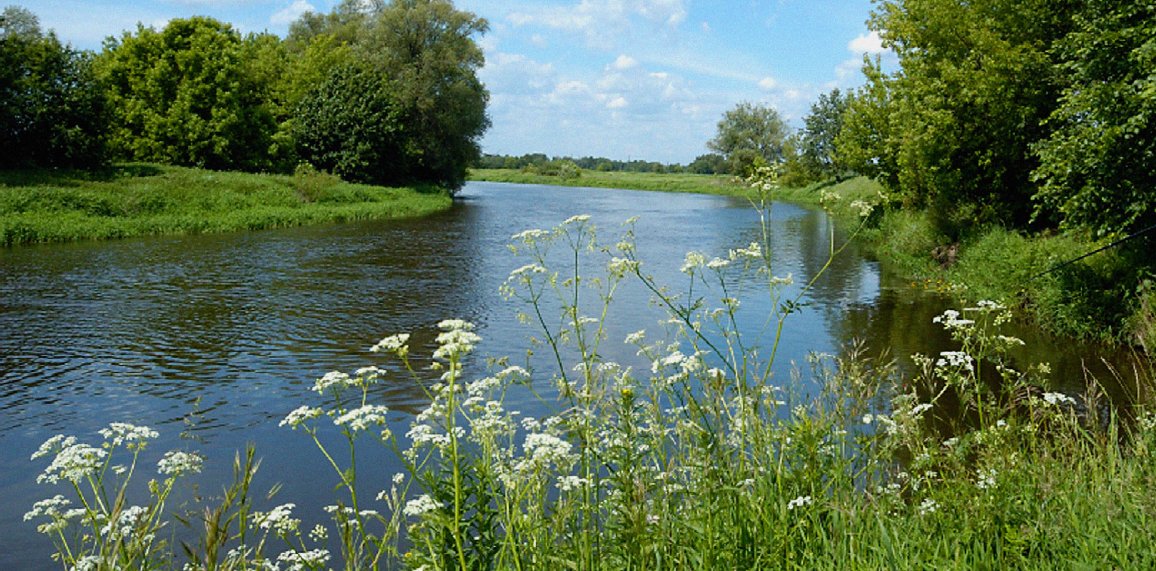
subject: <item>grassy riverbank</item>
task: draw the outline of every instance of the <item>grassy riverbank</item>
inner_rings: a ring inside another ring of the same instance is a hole
[[[671,174],[624,172],[606,172],[585,170],[581,171],[581,176],[574,178],[567,178],[514,169],[472,169],[469,174],[469,180],[479,181],[554,185],[580,187],[616,188],[639,190],[671,192],[687,192],[720,195],[741,195],[747,191],[746,186],[735,181],[734,177],[721,175],[704,175],[687,173]]]
[[[1094,239],[1086,233],[1066,232],[1031,235],[994,226],[974,228],[952,239],[930,213],[903,209],[887,202],[878,183],[863,176],[833,184],[829,182],[775,191],[777,200],[825,207],[842,219],[854,220],[861,214],[856,202],[877,205],[862,236],[880,260],[901,275],[910,277],[915,284],[953,293],[966,302],[992,298],[1017,308],[1044,329],[1060,335],[1139,345],[1149,350],[1156,348],[1156,279],[1145,265],[1144,248],[1122,248],[1105,251],[1058,270],[1038,276],[1064,262],[1107,244],[1110,239]],[[514,170],[474,170],[470,180],[577,186],[626,188],[653,191],[694,192],[742,196],[750,190],[729,176],[581,171],[581,177],[568,179]]]
[[[127,164],[98,172],[42,170],[0,171],[0,244],[11,245],[169,234],[189,234],[262,229],[351,220],[417,216],[448,208],[452,199],[435,189],[389,188],[352,184],[322,173],[303,170],[292,176],[225,172],[145,164]]]

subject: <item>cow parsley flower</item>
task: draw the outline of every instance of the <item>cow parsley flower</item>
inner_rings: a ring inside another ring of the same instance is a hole
[[[281,553],[278,557],[278,561],[284,562],[289,564],[287,571],[302,571],[321,568],[330,558],[329,550],[321,549],[306,551],[288,551]]]
[[[343,425],[347,425],[352,432],[365,431],[370,425],[380,426],[386,424],[386,415],[389,409],[385,406],[379,405],[366,405],[361,407],[348,411],[334,419],[334,424],[339,426]]]
[[[407,502],[403,509],[403,513],[407,516],[416,517],[441,508],[441,505],[428,494],[424,494]]]
[[[102,429],[98,432],[107,440],[111,440],[110,447],[117,447],[126,442],[129,450],[138,450],[144,446],[147,440],[158,438],[158,432],[145,426],[138,426],[128,423],[123,423],[115,422],[110,424],[108,428]]]
[[[158,472],[178,476],[198,473],[202,470],[203,458],[197,454],[174,450],[166,453],[164,457],[158,462]]]
[[[87,445],[74,443],[60,450],[53,461],[37,479],[38,483],[46,482],[55,484],[62,478],[75,484],[88,477],[94,476],[103,464],[108,454],[105,450]]]
[[[321,408],[305,406],[301,406],[289,413],[278,425],[282,427],[288,425],[294,430],[306,421],[312,419],[320,417],[324,412]]]
[[[1044,401],[1053,406],[1068,405],[1075,405],[1076,401],[1072,398],[1062,393],[1054,392],[1047,392],[1042,395]]]
[[[255,512],[250,516],[254,523],[261,529],[268,530],[272,529],[279,534],[289,533],[295,531],[300,523],[300,519],[295,519],[291,517],[292,508],[296,507],[294,503],[287,503],[276,507],[267,513],[261,512]]]

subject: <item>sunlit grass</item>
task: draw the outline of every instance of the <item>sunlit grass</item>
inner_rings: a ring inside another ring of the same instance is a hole
[[[132,163],[100,172],[36,170],[0,172],[0,245],[13,245],[168,234],[189,234],[264,229],[319,223],[422,215],[447,208],[452,200],[444,193],[406,188],[387,188],[345,183],[336,178],[305,170],[292,176],[238,173]]]

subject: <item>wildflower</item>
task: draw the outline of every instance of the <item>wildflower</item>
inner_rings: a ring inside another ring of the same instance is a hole
[[[53,461],[37,479],[38,483],[46,482],[55,484],[62,478],[75,484],[86,478],[94,476],[107,456],[107,451],[87,445],[74,443],[60,450]]]
[[[290,564],[288,571],[303,571],[307,569],[314,569],[319,568],[329,560],[330,556],[329,551],[324,549],[315,549],[317,550],[304,551],[300,552],[294,551],[287,551],[280,554],[277,559],[282,562]]]
[[[321,408],[305,406],[301,406],[288,414],[278,425],[283,426],[289,425],[294,430],[307,420],[317,418],[324,412]]]
[[[326,528],[320,524],[316,524],[314,528],[309,532],[309,535],[312,540],[316,542],[322,542],[326,540],[328,536],[328,532]]]
[[[706,268],[718,270],[725,268],[730,264],[730,261],[716,257],[706,263]]]
[[[980,470],[977,474],[977,479],[976,484],[979,489],[989,489],[995,487],[996,483],[995,478],[996,474],[997,474],[995,470]]]
[[[568,492],[580,489],[590,485],[590,480],[576,476],[562,476],[556,485],[557,488],[565,492]]]
[[[356,386],[356,381],[348,374],[338,371],[332,371],[317,380],[311,390],[315,392],[322,393],[327,390],[338,391],[345,387]]]
[[[639,261],[616,257],[612,257],[611,261],[608,264],[607,269],[612,275],[620,277],[629,273],[633,273],[639,269],[641,265]]]
[[[61,516],[59,509],[70,504],[70,500],[59,494],[53,497],[35,502],[32,509],[24,514],[23,520],[28,521],[36,517],[45,516],[56,518]]]
[[[792,510],[803,507],[804,506],[813,504],[813,500],[811,496],[800,496],[788,502],[787,509]]]
[[[579,215],[573,216],[569,218],[562,223],[563,226],[573,224],[585,222],[589,220],[591,216],[583,214],[584,215]]]
[[[705,264],[706,261],[704,256],[700,252],[691,251],[686,254],[684,263],[680,270],[680,271],[689,275],[692,274],[695,268],[700,267]]]
[[[872,414],[865,414],[862,418],[862,420],[863,424],[868,425],[872,424],[874,420],[874,415]]]
[[[533,274],[544,274],[548,270],[540,264],[536,263],[524,265],[510,272],[509,276],[509,280],[529,281]]]
[[[258,512],[252,513],[251,517],[255,525],[264,530],[275,530],[278,534],[282,534],[295,531],[301,520],[291,518],[291,512],[295,505],[294,503],[287,503],[276,507],[268,513]]]
[[[366,405],[361,407],[351,410],[334,419],[334,424],[339,426],[343,425],[347,425],[351,431],[356,432],[366,430],[370,424],[380,426],[385,424],[386,420],[385,416],[388,412],[388,408],[381,405]]]
[[[144,446],[145,442],[149,439],[155,439],[159,435],[156,431],[144,426],[138,426],[128,423],[123,423],[115,422],[110,424],[108,428],[102,429],[98,432],[107,440],[111,440],[111,447],[116,447],[123,443],[127,442],[130,450],[138,450]]]
[[[570,443],[553,435],[540,433],[535,433],[527,436],[523,445],[527,456],[531,461],[543,465],[550,463],[560,464],[567,458],[572,447]]]
[[[1075,405],[1076,401],[1072,398],[1062,393],[1054,392],[1043,393],[1043,400],[1049,404],[1055,406],[1066,405]]]
[[[76,443],[76,438],[73,436],[66,437],[62,435],[57,435],[50,438],[40,445],[37,451],[32,454],[31,459],[34,460],[38,458],[61,450],[70,447]]]
[[[941,369],[948,367],[962,368],[970,372],[974,371],[973,360],[971,356],[964,352],[958,351],[945,351],[941,353],[942,358],[936,361],[936,367]]]
[[[941,323],[947,329],[959,329],[974,324],[973,320],[959,318],[960,314],[957,310],[948,309],[941,315],[933,318],[933,323]]]
[[[923,500],[918,508],[918,513],[921,515],[925,515],[930,513],[934,513],[938,509],[938,505],[936,501],[930,498],[927,498]]]
[[[763,257],[761,246],[756,242],[752,242],[748,248],[741,248],[728,251],[730,260],[736,260],[740,258],[759,259]]]
[[[875,206],[865,201],[857,200],[852,202],[851,202],[850,206],[855,209],[859,209],[859,216],[863,218],[869,217]]]
[[[203,458],[197,454],[174,450],[166,453],[164,457],[158,462],[158,472],[164,474],[168,474],[176,476],[199,473],[202,470]]]
[[[793,275],[789,273],[784,277],[771,277],[769,282],[772,287],[788,287],[794,284]]]
[[[481,342],[481,337],[473,333],[474,324],[460,319],[448,319],[438,323],[439,328],[443,329],[443,333],[437,336],[436,341],[439,345],[433,356],[442,359],[451,359],[472,351],[476,343]]]
[[[645,330],[639,330],[626,336],[624,343],[628,344],[632,344],[639,343],[643,342],[645,337]]]
[[[143,520],[147,522],[148,510],[141,506],[131,506],[121,510],[115,521],[110,521],[103,526],[101,530],[101,535],[110,539],[115,539],[120,538],[127,539],[132,537],[132,532]],[[143,539],[151,539],[147,535]]]
[[[407,502],[403,509],[403,513],[408,516],[420,516],[424,514],[441,508],[441,504],[436,501],[428,494],[424,494]]]

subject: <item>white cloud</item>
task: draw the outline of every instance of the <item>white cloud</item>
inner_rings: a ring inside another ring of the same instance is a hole
[[[636,60],[626,55],[620,55],[612,65],[615,69],[624,70],[636,67],[640,63]]]
[[[777,85],[776,80],[768,76],[758,81],[758,85],[761,89],[766,90],[770,90],[774,89]]]
[[[628,103],[626,99],[621,96],[617,96],[606,104],[606,107],[610,109],[618,109],[626,107]]]
[[[875,55],[882,54],[886,49],[883,45],[882,40],[878,31],[873,31],[866,35],[861,35],[850,41],[847,46],[849,51],[859,55],[866,54]]]
[[[306,12],[315,12],[316,8],[306,0],[295,0],[291,5],[273,14],[270,19],[270,23],[275,26],[286,26],[297,20],[300,16]]]

